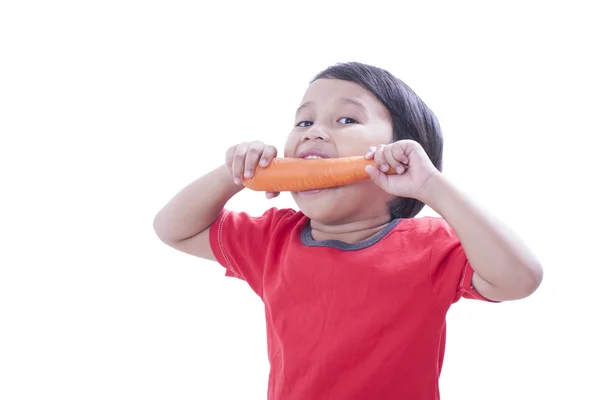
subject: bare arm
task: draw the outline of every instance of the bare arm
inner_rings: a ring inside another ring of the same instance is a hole
[[[513,300],[527,297],[535,291],[542,281],[543,271],[537,258],[515,233],[500,221],[490,215],[463,194],[456,188],[441,174],[435,174],[429,181],[427,188],[426,203],[443,217],[455,231],[475,272],[472,283],[481,295],[492,300]]]
[[[163,242],[172,247],[186,253],[210,260],[216,260],[210,245],[209,235],[210,227],[220,214],[228,200],[244,188],[241,184],[242,176],[246,173],[251,176],[259,162],[265,167],[278,154],[275,147],[266,145],[258,141],[246,143],[242,143],[232,147],[226,152],[226,163],[191,183],[183,189],[168,203],[161,209],[155,217],[153,226],[157,235]],[[266,193],[268,198],[274,197],[278,193]]]
[[[243,186],[235,185],[225,164],[194,181],[185,187],[159,211],[155,217],[153,226],[158,237],[165,243],[170,246],[186,253],[210,260],[215,260],[209,241],[209,228],[216,219],[229,199],[242,190]]]
[[[533,293],[541,283],[543,275],[542,267],[536,257],[517,235],[504,224],[485,211],[450,183],[441,172],[436,169],[420,144],[411,140],[401,140],[390,144],[371,148],[365,158],[374,158],[379,167],[367,166],[367,170],[374,182],[389,193],[399,197],[410,197],[418,199],[429,206],[444,218],[456,233],[475,273],[472,282],[477,291],[486,298],[493,300],[513,300],[526,297]],[[397,175],[388,175],[384,173],[391,168],[397,170]]]

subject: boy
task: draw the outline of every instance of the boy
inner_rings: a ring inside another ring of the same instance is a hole
[[[438,381],[445,347],[445,317],[450,305],[462,297],[494,302],[524,298],[534,292],[542,281],[542,269],[534,255],[506,226],[490,217],[441,175],[443,140],[436,117],[409,87],[385,70],[358,63],[337,64],[320,73],[309,86],[296,113],[296,121],[284,148],[284,157],[341,157],[361,155],[376,160],[377,167],[367,168],[371,179],[342,187],[292,194],[300,210],[270,208],[260,218],[223,209],[227,201],[242,189],[242,176],[250,177],[258,164],[265,166],[278,154],[276,149],[260,142],[242,143],[227,150],[226,163],[187,186],[157,214],[154,224],[158,236],[167,244],[186,253],[216,261],[226,268],[226,274],[245,280],[265,303],[269,360],[271,364],[268,387],[268,399],[439,399]],[[443,218],[414,218],[426,203]],[[397,175],[384,174],[390,168],[396,169]],[[279,195],[267,192],[268,199]]]

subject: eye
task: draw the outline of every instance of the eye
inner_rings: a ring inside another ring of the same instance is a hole
[[[343,124],[354,124],[358,123],[357,121],[351,118],[347,117],[342,117],[337,121]]]
[[[311,121],[303,121],[299,122],[296,126],[303,127],[307,127],[312,126],[313,122]]]

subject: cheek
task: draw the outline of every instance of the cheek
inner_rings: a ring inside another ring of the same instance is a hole
[[[297,135],[293,132],[289,134],[289,135],[284,146],[284,151],[283,156],[286,157],[293,157],[294,155],[297,144]]]
[[[381,121],[380,123],[373,127],[372,131],[374,140],[378,141],[379,144],[390,144],[393,140],[393,129],[391,124],[387,122]]]
[[[343,143],[348,146],[345,152],[351,153],[354,155],[362,155],[366,153],[371,146],[377,146],[383,144],[388,144],[392,142],[393,135],[392,134],[392,130],[390,126],[386,124],[375,124],[367,126],[362,126],[350,135],[345,134],[343,138],[338,139],[340,143]]]

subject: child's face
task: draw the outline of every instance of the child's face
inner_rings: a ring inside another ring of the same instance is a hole
[[[386,108],[373,94],[356,83],[333,79],[319,79],[312,83],[307,90],[296,115],[294,127],[287,140],[284,152],[284,157],[298,157],[300,152],[314,150],[329,158],[354,156],[364,156],[370,147],[392,142],[392,124],[390,116]],[[326,222],[351,222],[358,219],[378,217],[383,213],[389,213],[387,203],[392,197],[376,186],[369,179],[355,184],[313,192],[291,193],[301,210],[311,219]]]

